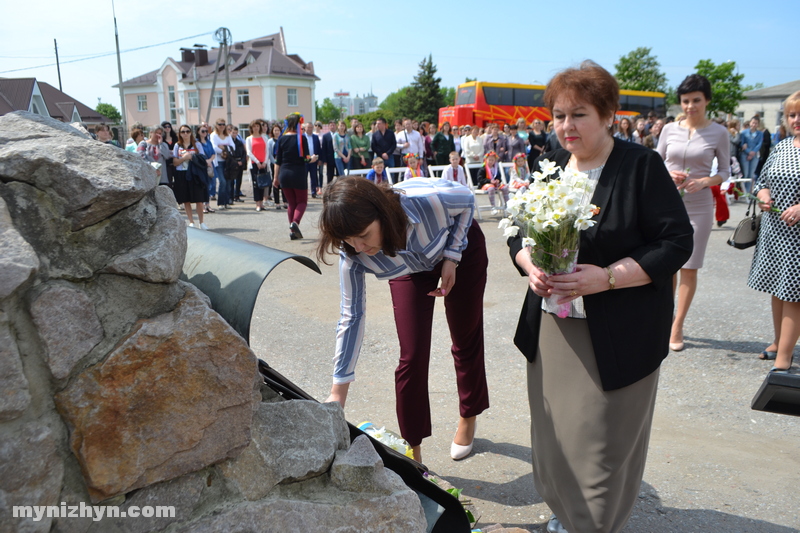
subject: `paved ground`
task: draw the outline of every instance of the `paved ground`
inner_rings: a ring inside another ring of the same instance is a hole
[[[753,250],[736,250],[724,244],[746,207],[742,203],[732,206],[732,222],[712,232],[705,268],[701,271],[697,295],[686,325],[686,351],[670,354],[663,365],[646,472],[638,501],[625,532],[667,533],[680,531],[786,533],[800,531],[800,457],[800,419],[752,411],[749,403],[771,365],[755,357],[772,339],[769,297],[745,287]],[[474,455],[459,463],[449,459],[449,445],[457,424],[457,397],[443,310],[436,310],[430,383],[435,435],[423,442],[423,458],[428,467],[464,491],[477,505],[481,525],[498,523],[542,532],[550,511],[533,488],[529,442],[529,418],[525,388],[525,360],[511,342],[527,282],[512,269],[496,219],[484,212],[483,231],[486,235],[491,273],[485,296],[486,361],[492,407],[480,417]],[[329,390],[339,305],[337,268],[323,266],[321,276],[292,261],[277,267],[261,288],[252,323],[252,346],[257,354],[316,398],[324,400]],[[394,412],[393,375],[398,350],[387,282],[368,279],[367,329],[355,384],[351,386],[346,413],[348,420],[357,424],[366,420],[398,430]],[[313,257],[320,200],[311,200],[301,227],[307,239],[290,242],[285,211],[255,212],[249,189],[246,203],[206,217],[210,230]]]

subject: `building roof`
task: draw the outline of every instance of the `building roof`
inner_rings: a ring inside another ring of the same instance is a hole
[[[743,94],[746,99],[776,98],[784,99],[795,92],[800,90],[800,80],[793,81],[770,87],[748,91]]]
[[[4,115],[11,112],[15,110],[13,106],[5,96],[0,92],[0,115]]]
[[[109,122],[108,118],[102,115],[76,99],[75,99],[45,82],[38,82],[39,88],[47,106],[51,117],[67,122],[72,122],[72,105],[74,105],[82,121],[91,123],[100,122]]]
[[[295,54],[287,54],[282,29],[281,32],[246,41],[233,43],[230,48],[228,56],[230,64],[229,74],[232,79],[275,75],[279,76],[300,77],[319,80],[314,71],[313,61],[307,63]],[[194,79],[195,73],[198,80],[213,79],[215,68],[219,69],[218,76],[224,72],[223,64],[218,63],[220,48],[207,49],[207,64],[200,64],[197,52],[183,53],[181,62],[168,58],[178,69],[184,78]],[[159,70],[157,69],[122,82],[122,87],[129,87],[156,84]]]
[[[30,108],[30,104],[34,86],[36,82],[35,78],[0,78],[0,93],[4,96],[6,101],[12,108],[12,110],[22,110],[26,111]]]
[[[26,111],[30,110],[32,94],[37,84],[49,113],[52,118],[66,122],[72,122],[72,109],[76,108],[82,121],[93,123],[109,121],[106,117],[98,113],[89,107],[45,82],[39,82],[34,78],[0,78],[0,115],[19,110]]]

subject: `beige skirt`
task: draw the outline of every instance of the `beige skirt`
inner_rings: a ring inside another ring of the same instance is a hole
[[[536,360],[528,365],[527,377],[531,420],[531,435],[534,481],[536,489],[569,533],[618,532],[624,527],[636,502],[643,475],[657,390],[658,370],[628,387],[611,391],[603,391],[586,320],[561,318],[542,312],[539,347]]]

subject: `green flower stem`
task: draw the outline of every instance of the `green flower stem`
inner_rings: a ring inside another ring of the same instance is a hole
[[[763,204],[768,203],[763,201],[756,196],[750,193],[745,192],[737,187],[734,187],[734,189],[739,195],[743,197],[751,200],[755,200],[759,204]],[[772,207],[767,211],[777,213],[783,212],[777,207]]]

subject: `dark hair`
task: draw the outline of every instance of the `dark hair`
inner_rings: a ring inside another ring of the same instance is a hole
[[[620,119],[619,124],[619,131],[622,132],[622,130],[621,126],[623,122],[627,122],[627,129],[625,130],[625,134],[629,137],[632,133],[633,128],[630,119],[626,117],[624,117]]]
[[[254,126],[258,126],[260,131],[259,135],[261,135],[265,134],[261,119],[255,119],[249,124],[249,129],[252,137],[253,131]]]
[[[328,265],[326,254],[336,254],[342,249],[349,255],[357,255],[355,250],[344,239],[360,235],[374,221],[379,221],[381,230],[382,251],[386,256],[395,257],[398,251],[405,248],[408,223],[408,218],[402,207],[400,196],[401,192],[386,185],[378,185],[371,181],[360,177],[353,176],[340,179],[326,188],[323,197],[323,208],[319,218],[319,242],[316,253],[318,261]]]
[[[614,116],[619,107],[619,86],[615,78],[606,70],[591,60],[586,60],[577,68],[568,68],[555,75],[547,85],[544,95],[544,103],[552,113],[556,98],[560,96],[564,96],[574,101],[584,101],[593,106],[602,118],[609,118]]]
[[[384,117],[380,116],[381,117],[377,117],[376,122],[381,122],[385,124],[386,124],[386,119]]]
[[[286,131],[293,131],[297,132],[297,129],[300,118],[300,114],[293,113],[286,116]]]
[[[131,137],[135,142],[137,138],[137,136],[144,138],[144,134],[142,129],[136,128],[131,131]]]
[[[99,123],[95,128],[95,133],[105,130],[111,131],[109,126],[108,125],[104,123]]]
[[[165,121],[161,123],[162,128],[166,128],[167,125],[169,125],[171,144],[178,142],[178,136],[176,132],[175,133],[175,129],[169,121]]]
[[[676,90],[678,98],[685,94],[698,91],[702,93],[709,102],[712,98],[711,87],[709,80],[703,76],[698,74],[691,74],[684,79],[677,88]]]

